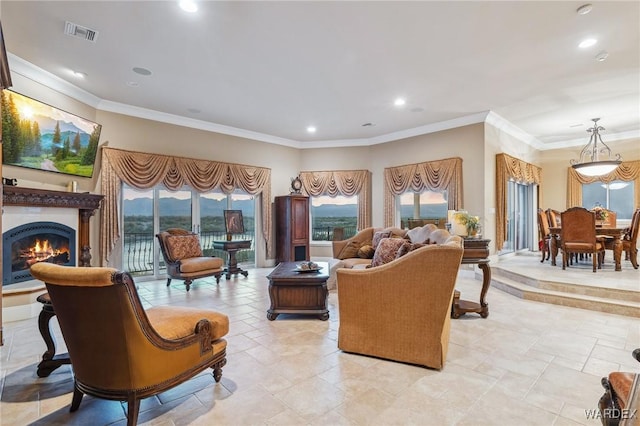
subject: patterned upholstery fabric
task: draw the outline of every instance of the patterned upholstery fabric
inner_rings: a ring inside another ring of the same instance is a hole
[[[375,251],[373,259],[370,267],[376,267],[390,262],[396,259],[398,249],[407,241],[401,238],[383,238],[378,245]]]
[[[398,248],[396,255],[396,258],[399,258],[408,253],[418,248],[423,247],[429,244],[427,239],[427,243],[413,243],[406,241],[404,241],[402,245]]]
[[[166,244],[168,253],[172,260],[179,260],[189,258],[202,256],[199,240],[196,235],[170,235],[166,237]]]
[[[380,242],[383,238],[389,238],[391,235],[391,231],[379,231],[374,233],[372,240],[372,244],[371,244],[374,250],[376,250]]]

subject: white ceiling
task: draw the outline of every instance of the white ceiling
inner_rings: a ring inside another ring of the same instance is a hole
[[[0,14],[13,73],[26,74],[32,64],[94,95],[97,108],[153,117],[156,112],[187,124],[233,134],[252,133],[258,139],[306,147],[362,145],[392,140],[454,123],[477,122],[490,110],[530,136],[533,143],[542,149],[586,143],[590,118],[601,117],[604,141],[640,136],[640,2],[594,2],[591,14],[579,15],[576,10],[583,2],[565,1],[495,2],[471,1],[380,2],[268,1],[199,2],[199,12],[191,15],[179,9],[176,1],[1,1]],[[66,20],[98,31],[95,43],[62,34]],[[578,43],[589,36],[599,40],[595,46],[579,50]],[[152,76],[142,76],[132,71],[135,66],[151,70]],[[408,101],[403,108],[394,107],[393,100],[400,95]],[[74,79],[69,70],[86,72],[85,80]],[[604,49],[609,55],[606,61],[599,62],[594,57]],[[305,131],[310,124],[318,128],[313,136]]]

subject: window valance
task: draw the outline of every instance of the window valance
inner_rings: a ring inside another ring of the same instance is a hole
[[[640,160],[634,161],[622,162],[614,171],[606,175],[597,177],[590,177],[584,176],[575,171],[572,167],[568,167],[567,192],[567,202],[566,207],[569,208],[575,206],[582,206],[582,185],[599,181],[606,183],[616,180],[627,181],[634,181],[634,206],[640,205]]]
[[[542,169],[539,167],[503,153],[496,155],[496,242],[496,250],[500,252],[506,239],[507,231],[507,225],[506,221],[507,213],[507,188],[509,179],[529,184],[535,183],[540,186],[542,179]],[[540,198],[541,187],[539,187],[538,197]]]
[[[267,168],[228,163],[129,151],[103,147],[101,177],[102,193],[105,197],[101,210],[101,262],[107,262],[114,247],[120,237],[118,207],[119,196],[122,182],[139,189],[148,189],[160,184],[171,190],[178,190],[186,185],[199,192],[208,192],[219,188],[224,194],[230,194],[236,189],[241,189],[251,195],[261,194],[262,233],[267,245],[267,258],[271,257],[271,170]]]
[[[348,197],[358,195],[358,206],[357,229],[363,229],[371,226],[371,173],[367,170],[341,170],[339,171],[302,171],[299,176],[303,185],[302,189],[305,194],[315,196],[328,195],[334,197],[338,195],[342,195]]]
[[[395,206],[394,197],[403,193],[410,189],[418,193],[425,190],[438,191],[448,191],[448,210],[456,210],[462,205],[463,195],[462,166],[462,158],[457,157],[445,159],[387,168],[384,171],[385,186],[384,193],[384,223],[386,227],[395,225]]]

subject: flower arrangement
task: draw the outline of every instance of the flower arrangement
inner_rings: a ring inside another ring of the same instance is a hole
[[[595,215],[595,219],[599,221],[604,221],[608,218],[609,212],[604,208],[600,206],[597,206],[592,209],[592,211]]]
[[[479,216],[472,216],[465,212],[457,212],[454,217],[456,221],[460,224],[465,226],[469,235],[475,234],[478,230],[480,226],[480,220]]]

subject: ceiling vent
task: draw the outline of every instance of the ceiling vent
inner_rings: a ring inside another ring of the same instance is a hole
[[[93,42],[95,42],[98,34],[98,32],[94,30],[78,25],[68,21],[65,21],[65,27],[64,34],[76,37]]]

